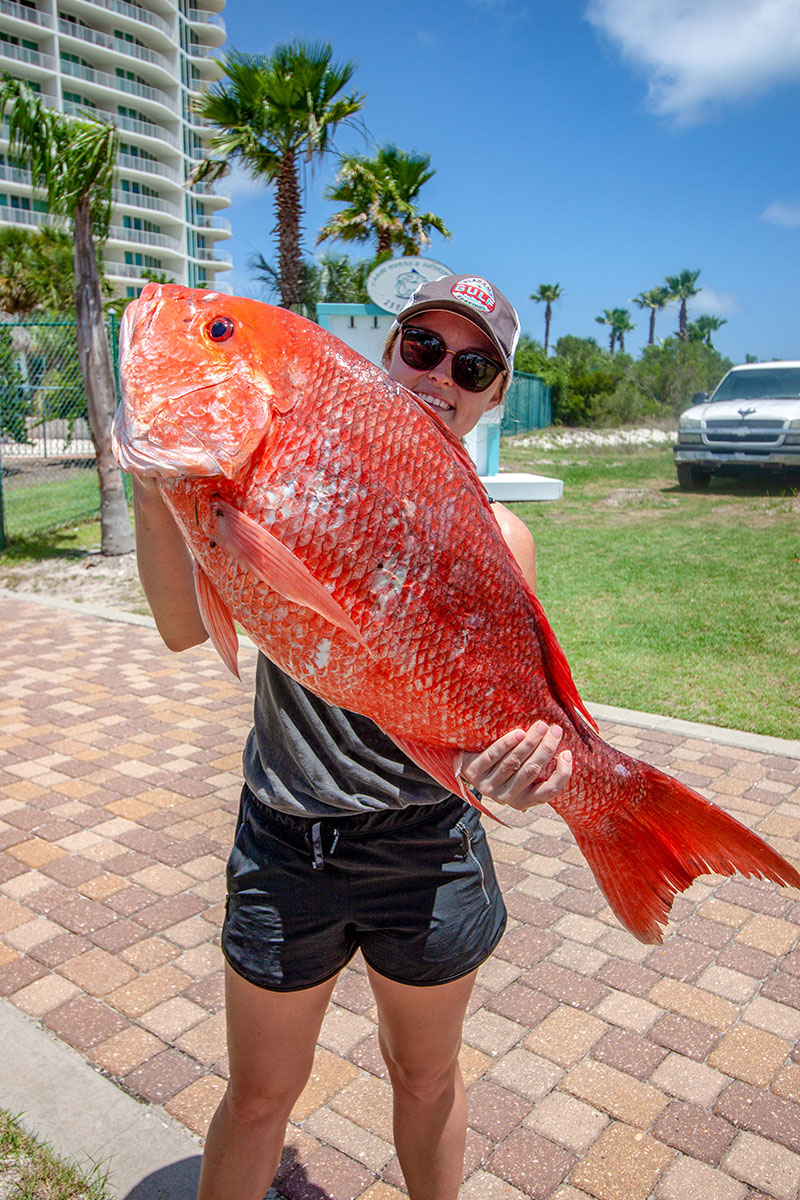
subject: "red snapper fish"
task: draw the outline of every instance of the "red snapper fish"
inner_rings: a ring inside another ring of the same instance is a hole
[[[119,367],[124,397],[115,421],[115,452],[123,469],[155,477],[193,555],[197,597],[207,630],[228,666],[237,672],[237,620],[267,657],[326,701],[372,718],[416,762],[451,792],[466,794],[456,772],[461,751],[480,751],[504,733],[540,718],[561,724],[574,761],[572,782],[551,805],[567,823],[611,907],[623,925],[644,942],[660,942],[674,896],[702,873],[749,875],[800,888],[800,873],[759,837],[685,785],[605,743],[578,694],[566,659],[536,597],[505,545],[486,494],[464,450],[431,408],[324,330],[299,316],[252,300],[170,285],[149,284],[125,312]]]

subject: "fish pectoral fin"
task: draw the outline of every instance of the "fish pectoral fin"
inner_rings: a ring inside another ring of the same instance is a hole
[[[215,519],[214,538],[244,569],[288,600],[311,609],[365,646],[365,641],[357,627],[341,606],[314,576],[300,559],[271,533],[228,502],[218,499],[213,502],[212,509]]]
[[[437,746],[412,742],[387,732],[388,734],[402,752],[443,787],[461,797],[474,807],[500,824],[505,825],[503,821],[483,805],[476,796],[465,787],[464,782],[457,773],[457,767],[461,757],[461,752],[457,747]]]
[[[203,623],[222,660],[236,678],[240,678],[238,663],[238,637],[231,614],[199,564],[195,560],[194,565],[195,590]]]

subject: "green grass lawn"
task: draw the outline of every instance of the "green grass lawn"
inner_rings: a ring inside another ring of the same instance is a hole
[[[783,485],[714,478],[707,493],[688,494],[678,490],[670,448],[611,447],[543,450],[506,443],[502,455],[503,469],[531,471],[563,478],[566,490],[562,502],[514,505],[533,533],[537,546],[539,596],[567,656],[583,699],[789,738],[800,738],[800,495]]]

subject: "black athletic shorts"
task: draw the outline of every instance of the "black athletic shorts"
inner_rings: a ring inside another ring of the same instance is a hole
[[[228,899],[222,937],[223,953],[235,972],[259,987],[282,991],[302,989],[324,982],[340,971],[360,947],[366,961],[382,975],[405,984],[425,986],[449,982],[470,973],[489,956],[502,935],[507,916],[478,811],[457,798],[432,805],[318,820],[285,815],[262,804],[244,785],[235,841],[228,865]]]

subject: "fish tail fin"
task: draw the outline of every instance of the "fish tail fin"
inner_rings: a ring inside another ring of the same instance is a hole
[[[224,663],[236,678],[241,678],[238,665],[238,637],[232,616],[200,565],[195,560],[194,565],[195,589],[201,616],[205,627]]]
[[[616,916],[642,943],[662,942],[662,925],[666,924],[675,894],[688,888],[696,877],[706,874],[731,875],[737,873],[800,889],[800,873],[756,834],[690,788],[649,765],[636,762],[636,775],[642,792],[632,804],[617,807],[600,827],[569,822],[580,848]]]

